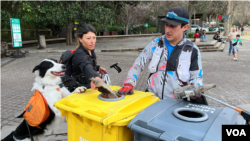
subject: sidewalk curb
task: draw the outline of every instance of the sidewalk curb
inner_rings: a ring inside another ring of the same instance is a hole
[[[1,63],[1,68],[2,68],[7,65],[15,61],[16,60],[18,59],[16,58],[10,58],[9,61],[5,62],[6,63]]]
[[[122,49],[104,49],[99,51],[104,52],[117,52],[130,51],[140,51],[144,49],[145,48],[124,48]]]
[[[67,50],[20,50],[26,53],[62,53],[66,51]],[[101,52],[101,50],[95,50],[95,52]]]
[[[106,36],[108,35],[104,36],[97,36],[97,39],[114,38],[121,38],[136,37],[142,37],[157,36],[162,36],[162,34],[160,33],[156,33],[154,34],[138,34],[124,35],[114,35]]]
[[[35,51],[25,50],[25,53],[62,53],[66,51],[64,50],[37,50]]]

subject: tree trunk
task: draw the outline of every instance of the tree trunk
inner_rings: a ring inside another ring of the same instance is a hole
[[[156,24],[157,29],[156,33],[160,32],[159,31],[159,26],[158,22],[159,24],[159,19],[157,17]]]
[[[126,35],[128,35],[128,27],[129,23],[127,21],[126,26]]]
[[[231,16],[230,25],[232,25],[234,17],[234,11],[235,13],[238,5],[237,1],[232,1],[231,4],[232,10],[230,11],[233,11]]]
[[[193,10],[193,8],[191,4],[190,5],[190,0],[188,5],[189,17],[189,26],[187,30],[187,36],[190,32],[191,34],[191,27],[192,21],[191,21]]]
[[[218,27],[218,14],[216,17],[216,27]]]
[[[210,15],[209,18],[209,26],[210,28],[211,20],[211,16],[213,15]]]
[[[195,13],[195,9],[194,12],[194,25],[196,25]]]
[[[70,31],[70,25],[67,25],[66,32],[66,45],[70,45],[70,39],[69,41],[70,36],[69,32],[70,33],[69,29]]]
[[[67,26],[66,30],[67,28],[66,37],[66,45],[72,45],[72,29],[74,25],[67,25]]]
[[[223,36],[227,36],[228,35],[231,28],[230,23],[232,22],[229,20],[232,20],[232,16],[231,5],[231,1],[228,1],[227,10],[228,19],[225,23],[224,33]]]
[[[70,35],[69,38],[70,36],[69,40],[71,46],[72,44],[72,27],[70,27],[70,31],[69,34]]]

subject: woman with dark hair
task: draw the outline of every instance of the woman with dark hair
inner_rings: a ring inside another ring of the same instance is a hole
[[[94,77],[95,78],[99,78],[99,74],[97,73],[98,71],[102,74],[103,74],[108,71],[98,65],[97,66],[96,55],[94,51],[96,40],[96,31],[94,27],[92,25],[88,24],[84,24],[81,28],[79,28],[77,36],[78,42],[78,44],[74,53],[71,61],[72,65],[71,69],[72,73],[72,77],[80,84],[85,87],[90,88],[91,87],[90,82],[90,78]]]

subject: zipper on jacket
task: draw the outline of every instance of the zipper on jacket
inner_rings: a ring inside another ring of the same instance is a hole
[[[166,78],[167,70],[167,65],[164,71],[165,72],[164,77],[162,91],[162,99],[164,99],[164,90]],[[168,50],[167,46],[166,45],[167,54],[168,55],[169,51]],[[170,56],[169,57],[169,59],[168,56],[167,57],[167,61],[166,59],[167,62],[169,60]],[[165,42],[164,43],[165,45]]]
[[[179,54],[177,59],[175,60],[177,61],[176,66],[176,74],[179,81],[178,71],[177,73],[178,65],[179,61],[178,61],[181,53],[183,49],[184,45],[185,46],[187,42],[187,39],[186,41],[182,47],[181,52]],[[163,85],[162,92],[162,100],[164,96],[164,91],[165,81],[167,72],[167,68],[166,66],[165,72]],[[169,59],[171,56],[170,54]],[[179,44],[178,42],[177,46]]]

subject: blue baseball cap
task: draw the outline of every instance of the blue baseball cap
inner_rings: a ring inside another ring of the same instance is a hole
[[[166,14],[166,17],[161,19],[161,20],[166,22],[172,25],[188,24],[189,22],[189,13],[185,8],[181,7],[175,7],[171,8]]]

